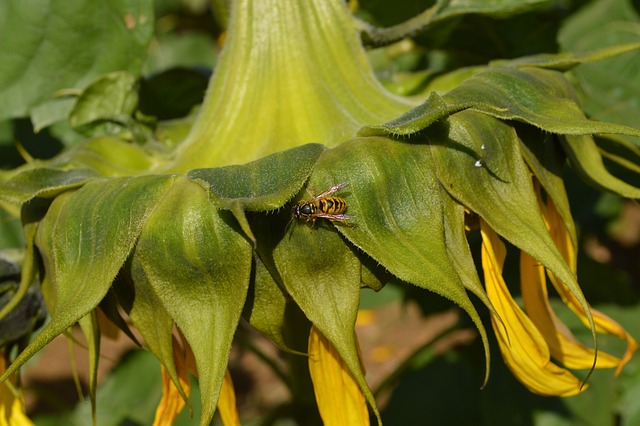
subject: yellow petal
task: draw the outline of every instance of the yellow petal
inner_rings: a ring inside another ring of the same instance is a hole
[[[233,382],[229,370],[227,368],[223,381],[218,402],[218,408],[222,421],[225,426],[237,426],[241,425],[236,404],[236,397]]]
[[[502,270],[506,253],[505,247],[493,230],[481,219],[482,247],[482,262],[485,278],[487,294],[501,319],[502,323],[492,313],[492,323],[505,363],[517,379],[531,391],[540,395],[559,396],[571,396],[579,393],[587,387],[581,385],[581,381],[568,371],[551,362],[549,349],[543,337],[531,321],[512,298],[502,276]]]
[[[575,273],[576,258],[576,254],[565,226],[550,196],[547,201],[547,207],[545,210],[545,217],[553,239],[556,245],[568,264],[572,267]],[[620,325],[615,321],[606,315],[592,308],[591,311],[596,328],[596,333],[606,334],[610,334],[626,340],[627,344],[626,350],[621,360],[616,363],[618,367],[616,371],[616,375],[620,373],[621,369],[627,364],[638,347],[637,341]],[[584,324],[588,326],[589,322],[582,307],[576,298],[567,287],[549,271],[549,276],[552,283],[565,304],[579,317]],[[599,352],[598,359],[602,356],[610,356]]]
[[[25,414],[22,400],[14,394],[8,382],[0,383],[0,426],[35,426]],[[0,354],[0,373],[4,372],[6,368],[6,363],[4,357]]]
[[[549,347],[552,357],[562,363],[565,367],[575,369],[590,369],[593,365],[595,351],[583,345],[556,315],[549,303],[546,282],[545,268],[525,252],[521,252],[520,265],[520,281],[523,300],[525,308],[529,317],[543,336]],[[620,360],[608,354],[600,352],[597,359],[596,368],[609,368],[617,366]]]
[[[171,379],[164,366],[161,366],[163,387],[162,398],[156,410],[153,426],[168,426],[172,425],[176,417],[184,407],[185,403],[177,388]],[[180,345],[174,337],[173,343],[174,361],[180,384],[186,395],[190,395],[190,384],[186,351]]]
[[[321,416],[325,426],[362,425],[369,426],[369,417],[365,399],[358,385],[335,349],[332,344],[312,325],[309,340],[309,368],[314,387],[317,402]]]

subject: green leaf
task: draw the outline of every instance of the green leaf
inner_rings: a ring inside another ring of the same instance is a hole
[[[213,416],[227,365],[232,341],[244,304],[249,284],[251,264],[251,246],[234,225],[234,221],[230,213],[218,211],[210,201],[207,191],[187,178],[179,177],[146,222],[132,258],[132,269],[138,269],[146,275],[152,289],[185,337],[193,351],[198,370],[202,402],[201,426],[208,425]]]
[[[532,67],[516,68],[495,66],[476,73],[442,96],[432,93],[425,103],[409,111],[398,118],[378,126],[365,127],[360,131],[359,135],[408,135],[416,133],[444,118],[464,109],[472,108],[497,118],[521,121],[553,133],[579,135],[583,134],[612,133],[640,136],[640,130],[627,126],[591,120],[587,119],[582,110],[576,103],[572,89],[563,74],[556,71]]]
[[[238,221],[243,231],[256,246],[257,242],[250,227],[245,215],[245,211],[259,211],[274,210],[280,208],[298,192],[310,174],[320,154],[324,151],[325,147],[319,144],[307,144],[302,146],[275,153],[246,164],[223,167],[191,170],[187,173],[188,177],[202,183],[211,193],[213,202],[218,208],[231,210]]]
[[[72,127],[77,129],[105,121],[123,125],[129,121],[138,101],[138,95],[136,85],[137,78],[128,72],[118,71],[101,76],[86,87],[79,96],[69,116],[69,122]]]
[[[426,128],[437,121],[445,118],[454,113],[470,107],[475,103],[449,105],[435,92],[431,92],[427,100],[422,104],[412,109],[395,119],[380,125],[370,126],[366,126],[359,130],[358,135],[363,136],[410,135]]]
[[[32,107],[49,100],[60,89],[81,88],[100,75],[117,70],[126,70],[139,75],[145,53],[153,32],[153,18],[152,1],[147,0],[136,2],[112,0],[97,3],[90,0],[76,0],[61,2],[42,0],[35,3],[18,0],[0,2],[0,40],[4,40],[0,48],[0,57],[4,58],[0,76],[0,98],[4,100],[0,106],[0,118],[26,116]]]
[[[139,262],[131,262],[130,267],[131,276],[127,279],[117,283],[118,297],[127,300],[125,308],[131,320],[144,339],[145,344],[153,354],[157,357],[164,367],[184,400],[188,402],[187,396],[180,382],[174,361],[173,338],[173,332],[174,320],[163,305],[161,300],[154,290],[144,270]]]
[[[478,214],[501,236],[542,263],[572,291],[589,317],[593,339],[595,344],[595,331],[588,305],[573,273],[557,249],[541,216],[531,182],[531,177],[518,148],[519,142],[515,130],[501,121],[474,111],[465,111],[450,117],[448,122],[426,135],[430,143],[438,179],[446,190],[459,202]]]
[[[566,156],[556,138],[523,126],[517,130],[520,141],[520,151],[525,161],[546,192],[552,199],[567,229],[574,247],[577,253],[578,243],[576,230],[567,195],[562,174],[566,159]]]
[[[279,286],[268,269],[260,258],[256,256],[254,259],[253,278],[246,304],[244,315],[251,326],[265,335],[274,343],[284,350],[291,350],[285,341],[283,331],[286,325],[286,313],[289,301],[286,294]]]
[[[600,150],[590,135],[576,136],[568,135],[563,138],[559,138],[573,168],[582,180],[599,189],[616,193],[628,198],[640,198],[640,189],[612,175],[606,168],[603,163]]]
[[[73,109],[76,102],[76,98],[68,96],[69,97],[63,97],[51,99],[40,104],[32,108],[31,113],[31,120],[33,124],[34,132],[38,133],[45,128],[59,122],[66,120]]]
[[[79,187],[98,175],[93,170],[85,169],[63,170],[45,167],[38,167],[36,168],[29,168],[15,175],[8,180],[0,183],[0,199],[17,206],[21,206],[30,200],[37,197],[46,198],[52,198],[63,192]]]
[[[575,69],[572,73],[583,94],[583,105],[586,112],[603,120],[635,126],[639,126],[637,118],[640,113],[640,83],[637,77],[640,73],[640,49],[636,48],[634,52],[630,52],[607,60],[583,65]],[[558,42],[564,51],[583,52],[612,47],[626,43],[638,43],[640,39],[640,17],[636,3],[628,0],[599,0],[590,2],[565,21],[558,35]]]
[[[2,207],[2,203],[0,203],[0,250],[11,248],[15,248],[24,247],[25,243],[25,238],[23,234],[20,220],[14,215],[9,213]],[[3,192],[2,187],[4,183],[0,182],[0,195]]]
[[[112,137],[100,137],[66,150],[52,160],[50,165],[65,169],[70,168],[89,168],[104,176],[126,176],[146,174],[161,160],[153,156],[151,152],[140,146]]]
[[[596,145],[597,144],[603,158],[636,174],[640,174],[640,146],[636,146],[620,136],[612,135],[608,135],[595,138]]]
[[[248,211],[261,211],[274,210],[281,207],[298,192],[310,174],[313,167],[320,155],[326,148],[320,144],[307,144],[302,146],[275,153],[246,164],[204,169],[195,169],[188,172],[187,176],[192,179],[202,181],[211,192],[215,205],[222,209],[231,209],[235,204]]]
[[[340,232],[352,243],[378,262],[391,273],[403,280],[441,295],[455,302],[468,313],[483,336],[484,328],[449,257],[445,244],[444,211],[439,185],[434,172],[434,164],[428,146],[400,143],[382,138],[370,137],[352,140],[324,153],[316,168],[310,184],[324,188],[340,182],[348,182],[349,186],[336,195],[344,196],[348,203],[347,213],[354,216],[352,226],[339,226]]]
[[[281,240],[273,254],[275,263],[287,291],[309,319],[335,347],[380,421],[380,416],[373,396],[364,377],[362,366],[360,362],[358,345],[355,338],[355,323],[359,304],[360,286],[360,263],[358,259],[335,230],[322,228],[319,223],[316,228],[296,223],[290,229],[291,233]]]
[[[51,307],[52,316],[51,320],[14,362],[0,379],[4,380],[46,344],[97,306],[107,292],[133,247],[145,221],[173,181],[173,177],[157,176],[135,178],[123,178],[94,180],[75,192],[67,192],[57,197],[39,226],[35,241],[43,257],[51,295],[47,300]]]
[[[144,74],[147,76],[161,74],[168,70],[175,69],[204,69],[209,70],[214,68],[216,58],[217,48],[214,38],[209,34],[195,30],[196,31],[185,31],[185,28],[167,33],[157,33],[155,43],[150,47],[144,68]]]
[[[572,90],[562,74],[555,71],[536,68],[524,68],[518,69],[495,66],[475,75],[444,95],[443,99],[449,104],[473,105],[473,108],[495,117],[507,120],[518,120],[535,126],[552,133],[579,135],[599,133],[616,133],[636,136],[640,136],[640,130],[627,126],[590,120],[586,118],[582,110],[573,99]]]

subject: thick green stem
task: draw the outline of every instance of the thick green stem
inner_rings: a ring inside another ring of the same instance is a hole
[[[194,168],[244,163],[271,153],[312,142],[334,146],[352,136],[362,125],[382,123],[396,117],[413,106],[411,102],[388,93],[376,80],[361,44],[353,19],[342,0],[237,0],[232,8],[226,44],[215,73],[211,81],[198,119],[187,138],[176,151],[172,171],[183,171]]]

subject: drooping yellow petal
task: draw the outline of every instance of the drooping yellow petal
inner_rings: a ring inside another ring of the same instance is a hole
[[[576,254],[565,226],[550,196],[547,200],[547,207],[545,210],[545,219],[553,239],[560,252],[575,272],[576,268]],[[597,333],[614,335],[627,341],[627,347],[622,359],[617,362],[616,375],[620,373],[621,369],[627,364],[635,352],[638,348],[638,344],[632,336],[618,323],[606,315],[592,308],[591,311],[596,328]],[[555,288],[565,304],[577,315],[584,324],[588,326],[588,320],[582,307],[576,298],[564,284],[548,271],[550,279]],[[605,355],[599,352],[598,357]]]
[[[557,396],[571,396],[579,393],[587,387],[581,385],[581,381],[568,371],[551,362],[549,348],[543,337],[532,322],[512,298],[502,276],[502,271],[506,254],[505,247],[493,230],[481,219],[482,249],[482,262],[485,278],[487,294],[501,319],[502,323],[492,313],[492,325],[497,337],[500,349],[506,364],[516,378],[534,393],[542,395]]]
[[[309,368],[314,387],[318,407],[325,426],[362,425],[369,426],[369,416],[365,399],[357,383],[351,375],[346,366],[333,346],[313,325],[310,332],[308,349],[309,355]]]
[[[162,365],[162,377],[163,387],[162,398],[156,410],[153,426],[171,426],[177,416],[184,407],[185,403],[177,388],[171,379],[166,369]],[[182,349],[174,336],[173,347],[174,361],[180,384],[186,395],[190,395],[190,384],[188,366],[186,355],[186,351]]]
[[[171,425],[176,417],[184,406],[184,402],[174,384],[163,367],[163,398],[156,412],[156,421],[153,425]],[[241,425],[237,409],[235,392],[231,376],[229,370],[227,369],[224,377],[218,401],[218,408],[222,421],[225,426],[239,426]],[[198,374],[194,355],[192,350],[180,332],[182,344],[177,343],[179,342],[174,337],[174,358],[180,382],[185,392],[188,396],[190,392],[190,385],[188,377],[189,371],[198,377]],[[157,423],[159,420],[159,414],[164,402],[167,408],[161,413],[168,423]]]
[[[229,370],[227,368],[223,381],[218,401],[218,408],[222,421],[225,426],[241,426],[238,410],[237,412],[236,397],[233,382]]]
[[[556,315],[549,303],[546,281],[545,268],[525,252],[521,252],[520,265],[520,281],[523,300],[525,308],[529,317],[543,336],[548,345],[552,357],[562,363],[565,367],[575,369],[590,369],[593,365],[595,351],[582,344]],[[596,368],[609,368],[617,366],[620,360],[606,353],[599,352],[597,360]]]
[[[0,384],[0,426],[35,426],[26,415],[24,411],[23,401],[18,397],[14,393],[10,387],[9,382]],[[6,363],[4,357],[0,353],[0,373],[4,372],[6,368]]]

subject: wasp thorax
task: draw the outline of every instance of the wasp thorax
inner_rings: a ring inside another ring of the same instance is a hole
[[[299,207],[299,210],[302,215],[306,215],[313,214],[314,210],[313,205],[309,203],[305,203]]]

